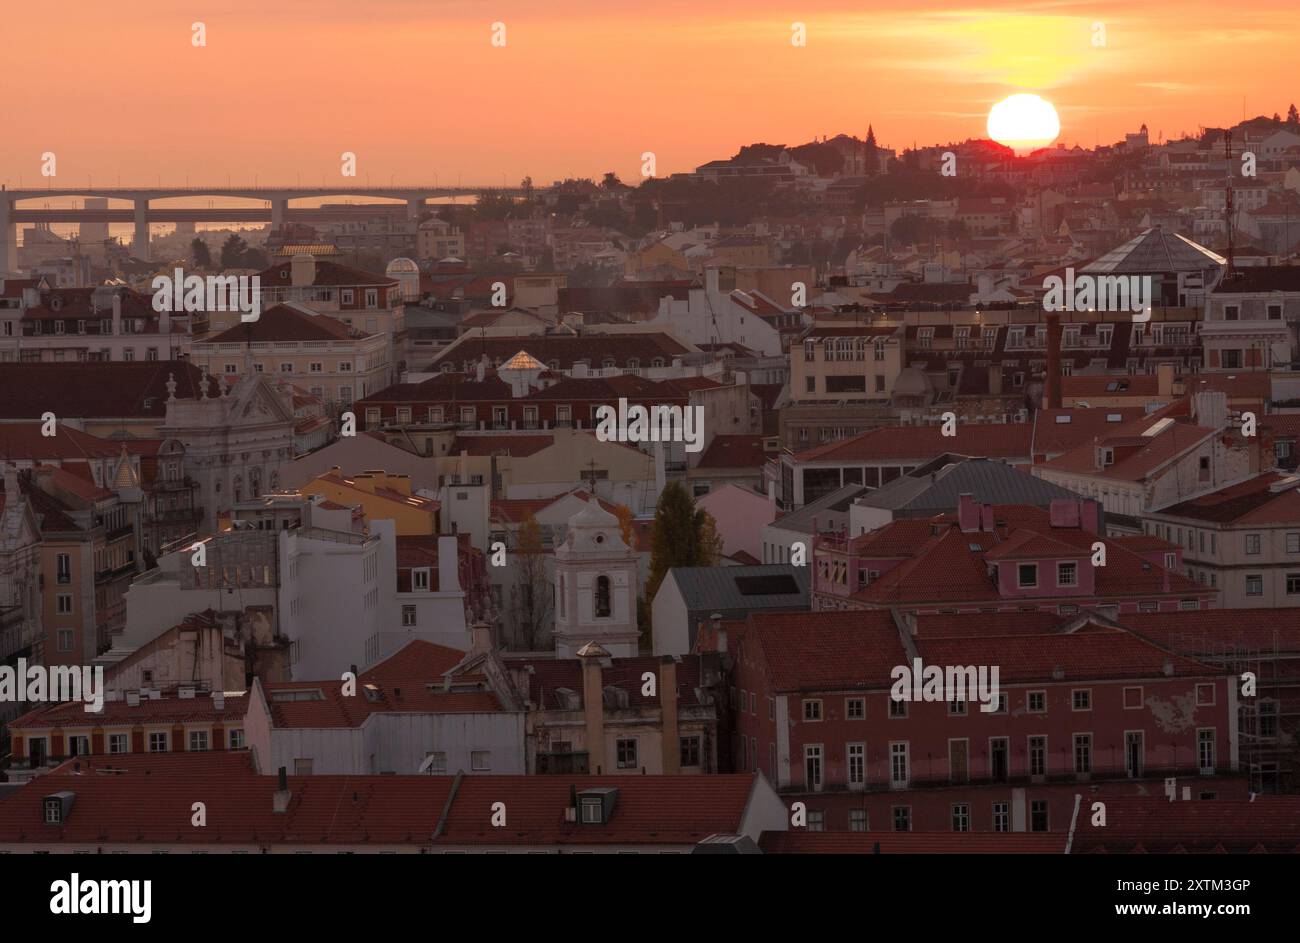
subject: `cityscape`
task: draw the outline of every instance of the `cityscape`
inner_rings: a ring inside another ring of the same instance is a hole
[[[1300,101],[1294,12],[1255,3],[1193,67],[1203,34],[1110,4],[869,11],[667,4],[618,55],[565,29],[606,37],[637,17],[566,2],[545,16],[513,2],[424,11],[381,2],[370,21],[329,2],[299,36],[252,36],[253,8],[177,12],[153,0],[134,14],[95,10],[67,28],[71,49],[119,35],[177,72],[171,99],[151,74],[129,119],[105,113],[138,75],[107,76],[98,90],[50,78],[50,111],[35,75],[45,39],[15,61],[14,121],[0,151],[0,854],[737,854],[820,857],[974,855],[1050,882],[1056,855],[1110,862],[1095,908],[1118,914],[1249,915],[1247,870],[1216,858],[1214,895],[1177,886],[1175,868],[1120,866],[1129,854],[1278,855],[1300,851]],[[117,899],[79,871],[48,860],[52,914],[149,914],[148,891]],[[164,100],[204,100],[222,134],[199,140],[179,114],[175,148],[127,143]],[[356,32],[357,66],[392,70],[349,86],[319,70]],[[672,41],[684,50],[659,88],[634,85]],[[732,75],[702,26],[709,14],[739,61]],[[283,67],[238,65],[285,46]],[[1162,886],[1180,910],[1142,910]],[[604,71],[617,86],[570,97]],[[420,39],[442,51],[411,72]],[[43,14],[0,12],[18,32]]]

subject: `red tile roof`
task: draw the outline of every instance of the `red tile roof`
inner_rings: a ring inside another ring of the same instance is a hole
[[[1300,523],[1300,478],[1271,472],[1208,494],[1161,509],[1160,514],[1217,524],[1269,524]],[[1278,485],[1285,480],[1286,486]]]
[[[1092,816],[1080,815],[1074,841],[1073,853],[1133,851],[1139,846],[1146,852],[1177,852],[1203,853],[1219,850],[1237,853],[1259,850],[1293,854],[1300,845],[1300,796],[1256,796],[1254,800],[1200,799],[1170,801],[1163,795],[1139,798],[1111,798],[1106,801],[1106,821],[1104,827],[1092,825]],[[1190,785],[1194,797],[1199,788],[1194,779],[1179,780],[1179,786]]]
[[[428,681],[436,681],[466,658],[466,652],[421,640],[413,640],[389,657],[361,673],[359,681],[375,683],[416,678],[423,678]]]
[[[1065,852],[1066,836],[1060,833],[896,832],[810,832],[801,828],[783,832],[764,832],[760,841],[762,852],[770,854],[1061,854]]]
[[[297,682],[269,682],[263,685],[275,728],[327,728],[358,727],[374,714],[389,713],[494,713],[504,709],[494,693],[487,691],[446,691],[433,684],[434,679],[421,677],[409,680],[392,678],[382,681],[359,681],[355,695],[343,695],[343,681]],[[320,698],[305,700],[283,700],[290,692],[319,691]]]
[[[764,436],[745,434],[720,434],[715,436],[696,464],[695,468],[716,469],[759,469],[772,457],[764,450]]]
[[[77,418],[138,418],[161,419],[165,416],[168,378],[174,374],[178,398],[197,398],[202,371],[190,361],[136,361],[127,362],[0,363],[0,419],[38,420],[45,411],[53,412],[62,420]]]
[[[68,702],[44,705],[26,713],[9,724],[13,729],[66,728],[145,724],[170,724],[237,721],[243,719],[247,711],[248,699],[243,691],[225,695],[224,709],[217,709],[211,694],[197,691],[193,698],[182,698],[173,692],[164,697],[141,699],[138,705],[131,706],[124,700],[105,700],[102,712],[87,712],[83,702]]]
[[[254,773],[250,752],[129,754],[107,758],[81,758],[78,771],[71,760],[0,802],[0,841],[38,846],[132,843],[146,845],[405,845],[454,847],[468,845],[691,845],[713,834],[740,832],[757,774],[694,776],[465,776],[453,793],[455,777],[423,775],[287,776],[289,799],[285,812],[273,811],[279,777]],[[617,800],[608,824],[592,825],[564,821],[574,790],[617,787]],[[43,797],[63,789],[75,793],[75,804],[61,825],[44,824]],[[207,827],[191,827],[194,801],[206,804]],[[507,826],[492,828],[493,804],[505,803]],[[433,838],[445,809],[442,833]]]
[[[950,452],[979,457],[1002,458],[1029,464],[1033,427],[1030,423],[1011,424],[958,424],[955,437],[943,436],[940,425],[922,426],[882,427],[797,453],[794,457],[795,463],[899,461],[913,460],[918,463],[943,453]]]
[[[345,340],[365,336],[352,330],[340,320],[325,314],[310,315],[289,304],[277,304],[262,312],[256,321],[238,324],[220,333],[204,339],[201,343],[210,344],[286,342],[299,341],[332,341]]]

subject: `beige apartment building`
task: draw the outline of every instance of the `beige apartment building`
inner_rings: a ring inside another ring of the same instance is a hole
[[[1220,591],[1219,608],[1256,609],[1300,606],[1300,491],[1300,477],[1273,471],[1144,515],[1144,531],[1182,546],[1187,576]]]
[[[263,312],[257,321],[237,326],[194,343],[192,361],[212,375],[232,381],[246,369],[246,358],[250,358],[253,371],[271,378],[285,379],[319,397],[333,414],[347,408],[356,400],[391,385],[396,379],[387,335],[364,332],[329,316],[319,316],[295,304],[280,304]]]

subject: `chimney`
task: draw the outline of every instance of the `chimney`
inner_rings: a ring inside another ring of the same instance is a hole
[[[959,497],[959,504],[958,513],[960,530],[964,533],[980,531],[980,518],[981,506],[974,499],[970,493],[962,493]]]
[[[213,708],[218,711],[224,711],[225,708],[224,691],[213,691],[211,697],[212,695]]]
[[[486,622],[478,621],[471,625],[471,645],[470,654],[475,656],[490,653],[493,649],[490,626]]]
[[[993,364],[988,367],[988,387],[990,396],[1000,396],[1002,393],[1002,383],[1003,379],[1002,368],[1001,364]]]
[[[991,533],[995,531],[995,522],[992,504],[982,504],[979,506],[980,512],[980,525],[978,529]]]
[[[278,771],[278,787],[273,796],[273,811],[278,814],[282,814],[287,812],[291,796],[287,783],[287,772],[285,767],[281,766]]]
[[[459,568],[458,543],[457,537],[452,535],[439,535],[438,540],[438,592],[457,592],[461,591],[458,572]]]
[[[589,759],[589,773],[594,774],[604,773],[603,687],[601,658],[608,654],[599,644],[591,642],[581,648],[577,654],[582,661],[583,679],[583,700],[585,719],[585,736]]]
[[[1174,366],[1172,363],[1162,363],[1157,366],[1157,396],[1164,399],[1171,398],[1173,394]]]
[[[658,681],[661,707],[662,728],[661,732],[662,760],[662,773],[668,775],[676,775],[680,770],[680,747],[678,731],[678,716],[676,662],[673,656],[665,655],[661,660],[661,667]]]
[[[115,337],[121,334],[122,307],[120,294],[114,293],[112,299],[112,317],[111,319],[112,333]]]
[[[710,268],[706,270],[706,289],[709,296],[714,296],[720,293],[719,283],[719,270],[716,268]]]
[[[1048,338],[1047,342],[1046,381],[1046,406],[1050,409],[1060,409],[1062,400],[1061,365],[1061,342],[1062,332],[1059,314],[1049,312],[1046,316]]]
[[[1095,498],[1085,498],[1080,503],[1080,527],[1084,532],[1101,535],[1100,504]]]
[[[296,287],[308,287],[314,284],[316,263],[314,257],[307,253],[298,253],[291,259],[291,286]]]

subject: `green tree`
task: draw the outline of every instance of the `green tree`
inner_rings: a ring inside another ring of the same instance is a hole
[[[220,255],[222,268],[238,268],[243,266],[244,258],[248,250],[248,246],[245,240],[237,233],[232,233],[222,245]]]
[[[1286,120],[1288,124],[1300,124],[1300,112],[1298,112],[1295,104],[1291,104],[1288,111]]]
[[[514,610],[517,639],[525,650],[537,651],[546,640],[548,627],[552,622],[552,588],[546,572],[547,553],[540,526],[536,518],[529,514],[514,534],[514,566],[518,579],[512,602]]]
[[[864,171],[867,176],[875,176],[879,170],[879,149],[874,134],[873,126],[869,125],[867,137],[864,146],[865,166]]]
[[[195,237],[191,243],[191,251],[192,257],[196,266],[201,269],[211,269],[213,264],[210,251],[206,243],[200,237]]]
[[[705,510],[696,508],[693,498],[679,482],[672,482],[664,489],[659,498],[652,534],[650,574],[646,589],[646,599],[652,601],[669,569],[676,567],[713,566],[721,555],[721,540],[712,517]]]

